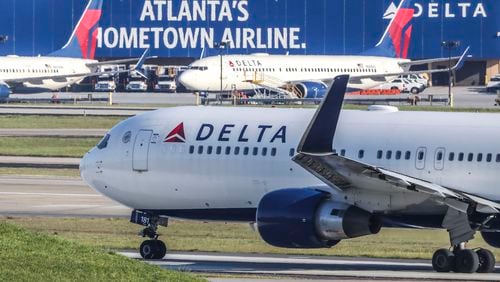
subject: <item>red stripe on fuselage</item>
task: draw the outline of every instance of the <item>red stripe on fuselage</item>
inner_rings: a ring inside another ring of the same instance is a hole
[[[99,21],[102,13],[101,10],[87,10],[84,15],[76,31],[76,36],[84,59],[93,59],[95,53],[97,38],[97,27],[90,35],[90,31],[95,28]]]
[[[404,43],[404,49],[406,50],[401,50],[402,46],[401,45],[403,34],[403,30],[413,18],[414,10],[412,9],[400,9],[397,13],[393,22],[390,27],[388,31],[394,47],[396,53],[396,57],[400,58],[401,57],[406,58],[407,53],[410,39],[411,35],[411,26],[404,34],[405,38]],[[408,44],[406,44],[406,40],[408,40]],[[408,34],[408,30],[410,31]]]

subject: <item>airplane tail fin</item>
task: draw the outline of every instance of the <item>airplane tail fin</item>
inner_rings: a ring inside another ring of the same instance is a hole
[[[409,46],[411,38],[412,26],[411,22],[414,14],[414,10],[412,6],[414,0],[401,0],[400,4],[394,16],[391,20],[379,42],[377,43],[375,47],[364,52],[363,55],[390,57],[399,58],[407,58]]]
[[[80,19],[72,33],[67,43],[59,50],[49,54],[49,56],[60,57],[80,58],[87,59],[94,59],[97,41],[98,24],[102,14],[102,8],[103,0],[90,0]]]

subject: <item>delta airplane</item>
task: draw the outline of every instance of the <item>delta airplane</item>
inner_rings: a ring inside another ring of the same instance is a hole
[[[98,25],[102,12],[102,6],[103,0],[90,0],[88,4],[68,41],[61,49],[43,57],[28,57],[10,56],[0,57],[0,99],[6,99],[11,92],[22,93],[33,93],[57,90],[78,82],[86,77],[104,74],[95,72],[99,65],[108,64],[116,64],[137,61],[137,59],[130,59],[102,62],[94,60],[96,46],[97,30]]]
[[[294,109],[227,107],[174,107],[141,114],[121,122],[109,131],[101,141],[82,158],[80,166],[82,178],[90,186],[104,195],[133,209],[131,221],[146,226],[141,234],[150,238],[141,244],[140,253],[144,259],[161,259],[166,253],[165,244],[158,239],[158,225],[167,226],[169,217],[203,220],[242,221],[254,223],[262,239],[274,246],[288,248],[331,248],[342,240],[378,233],[382,227],[425,228],[443,228],[449,231],[451,247],[437,250],[432,259],[434,269],[440,272],[455,271],[467,273],[494,271],[495,261],[492,252],[486,249],[467,250],[466,244],[478,230],[487,243],[500,248],[500,193],[498,189],[500,164],[500,115],[494,114],[433,112],[399,112],[395,107],[373,106],[367,111],[341,109],[349,77],[345,75],[336,77],[318,109]]]
[[[349,85],[349,91],[372,88],[403,74],[431,73],[447,71],[449,69],[441,69],[418,71],[409,71],[410,66],[445,61],[449,58],[442,58],[414,61],[406,60],[410,42],[412,27],[411,22],[414,12],[411,0],[402,0],[395,15],[387,27],[382,37],[375,47],[357,56],[294,55],[274,55],[264,54],[242,55],[227,55],[222,57],[222,71],[220,56],[207,57],[193,62],[188,70],[179,75],[179,82],[189,89],[195,91],[217,92],[221,90],[222,79],[222,90],[226,92],[234,90],[243,91],[253,91],[257,89],[268,89],[295,98],[319,98],[324,96],[332,77],[342,74],[349,74],[351,78]],[[459,68],[458,64],[453,69]]]

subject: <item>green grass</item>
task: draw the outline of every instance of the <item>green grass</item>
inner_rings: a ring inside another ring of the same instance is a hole
[[[82,157],[88,150],[96,145],[100,139],[98,138],[64,138],[42,137],[0,137],[0,155],[25,156],[50,157]]]
[[[107,129],[112,127],[120,121],[126,119],[125,117],[93,117],[95,116],[88,117],[66,116],[49,116],[27,115],[2,115],[0,118],[0,128],[42,129],[69,128],[94,129]]]
[[[0,223],[0,260],[2,265],[0,269],[0,281],[107,281],[111,280],[116,281],[205,281],[189,274],[165,270],[155,266],[132,260],[110,252],[106,252],[94,247],[84,245],[63,239],[58,236],[30,232],[18,227],[4,223]]]
[[[67,177],[71,177],[75,178],[80,176],[79,169],[55,169],[33,168],[20,168],[0,167],[0,176],[8,175],[39,176],[50,176]]]
[[[170,250],[179,251],[195,251],[259,253],[309,255],[351,256],[390,258],[407,258],[430,259],[435,250],[449,245],[448,232],[441,230],[389,229],[384,229],[377,235],[362,237],[343,241],[330,249],[290,249],[276,248],[268,245],[246,224],[212,222],[208,223],[189,221],[171,220],[169,228],[160,227],[159,232]],[[76,218],[4,218],[0,220],[16,224],[33,231],[54,234],[66,239],[86,245],[99,247],[105,249],[137,249],[143,239],[136,235],[142,226],[129,223],[128,219]],[[472,247],[488,247],[500,257],[500,251],[487,246],[478,232],[475,240],[468,245]]]

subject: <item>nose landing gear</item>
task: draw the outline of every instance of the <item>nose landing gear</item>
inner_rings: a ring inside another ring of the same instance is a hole
[[[168,218],[155,215],[145,212],[133,210],[130,222],[146,226],[139,234],[141,236],[150,238],[149,240],[145,240],[140,246],[140,253],[142,258],[147,259],[162,259],[165,255],[167,250],[166,246],[164,242],[158,239],[159,235],[157,231],[159,225],[164,226],[168,226]]]

